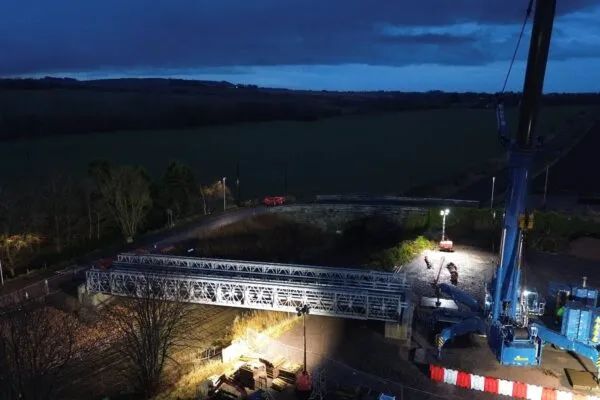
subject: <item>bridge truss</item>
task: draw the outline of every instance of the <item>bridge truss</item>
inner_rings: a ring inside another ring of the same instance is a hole
[[[353,289],[378,290],[405,292],[410,289],[405,273],[391,273],[353,268],[337,268],[318,266],[231,260],[172,256],[153,254],[145,254],[123,253],[118,255],[115,265],[122,269],[137,268],[148,268],[154,270],[159,270],[167,268],[171,271],[180,271],[185,274],[196,273],[221,276],[235,276],[240,278],[259,279],[268,279],[269,281],[306,283],[319,286],[328,285]]]
[[[159,273],[148,273],[140,271],[113,270],[109,271],[93,269],[87,271],[87,288],[89,292],[97,292],[129,297],[143,297],[149,287],[153,297],[176,301],[253,309],[295,312],[297,307],[308,304],[312,314],[318,315],[397,322],[402,320],[409,304],[401,300],[397,293],[390,292],[356,291],[346,290],[342,287],[336,289],[329,287],[317,287],[306,285],[278,284],[267,281],[235,280],[222,277],[183,276],[179,274]]]

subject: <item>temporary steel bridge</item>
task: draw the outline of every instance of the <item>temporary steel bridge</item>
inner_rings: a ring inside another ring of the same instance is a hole
[[[138,297],[151,285],[153,293],[164,299],[242,308],[294,312],[298,306],[309,305],[311,314],[368,320],[375,320],[404,323],[412,318],[412,307],[410,297],[410,287],[404,273],[390,273],[354,268],[342,268],[185,257],[178,257],[156,254],[122,253],[108,270],[93,268],[86,272],[86,284],[88,292],[131,297]]]

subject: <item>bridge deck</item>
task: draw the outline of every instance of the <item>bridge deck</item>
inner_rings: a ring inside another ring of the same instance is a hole
[[[269,280],[233,279],[229,277],[175,274],[168,271],[127,270],[117,267],[110,270],[91,269],[86,272],[88,292],[98,292],[121,296],[134,297],[141,296],[145,289],[150,287],[153,294],[160,298],[196,303],[254,309],[295,312],[297,307],[307,304],[311,307],[311,313],[318,315],[397,322],[403,321],[411,304],[403,299],[402,293],[351,288],[292,283],[274,282]]]

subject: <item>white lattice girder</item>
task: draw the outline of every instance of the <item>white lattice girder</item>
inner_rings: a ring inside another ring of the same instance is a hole
[[[170,267],[173,272],[191,273],[191,272],[209,275],[233,276],[282,282],[295,282],[304,284],[344,286],[348,288],[404,292],[410,289],[405,273],[393,273],[351,268],[337,268],[318,266],[270,263],[217,259],[186,257],[150,254],[141,255],[129,253],[118,254],[114,268],[146,267],[166,269]]]
[[[139,271],[89,269],[86,273],[86,284],[88,292],[94,292],[131,297],[140,296],[143,290],[148,287],[146,283],[149,279],[153,291],[162,298],[169,300],[176,300],[194,303],[244,308],[290,312],[296,312],[296,307],[308,304],[312,314],[318,315],[397,322],[402,320],[402,316],[409,304],[403,301],[399,294],[380,292],[337,289],[303,285],[276,283],[270,281],[256,282],[197,276],[191,277],[165,273],[150,273]]]

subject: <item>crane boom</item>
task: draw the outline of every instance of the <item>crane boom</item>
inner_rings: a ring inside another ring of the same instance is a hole
[[[534,138],[540,106],[557,0],[537,0],[536,4],[519,116],[518,130],[515,138],[504,137],[508,152],[509,185],[507,190],[499,260],[494,277],[487,287],[485,314],[473,317],[472,310],[466,313],[461,321],[442,331],[437,337],[437,346],[440,351],[445,342],[457,335],[480,330],[483,325],[487,326],[489,345],[501,363],[509,365],[532,365],[539,364],[541,357],[541,344],[528,325],[527,314],[520,309],[521,281],[521,269],[524,233],[532,227],[532,219],[527,212],[527,201],[529,172],[536,149]],[[503,111],[500,107],[497,112],[500,133],[502,137],[505,124]],[[469,299],[471,295],[458,293],[459,289],[454,289],[454,296]]]
[[[533,136],[537,124],[553,25],[556,6],[556,0],[537,0],[536,4],[529,52],[519,116],[519,122],[516,138],[508,142],[509,168],[509,184],[507,192],[501,250],[501,258],[496,270],[495,278],[491,286],[493,303],[492,312],[492,320],[497,321],[503,316],[514,322],[518,312],[523,238],[523,234],[531,225],[532,221],[527,212],[527,201],[529,172],[535,151]]]
[[[520,108],[518,131],[517,132],[517,143],[520,148],[531,148],[532,140],[532,135],[536,128],[539,112],[551,39],[554,21],[556,6],[556,0],[537,0],[536,2],[530,46],[524,84],[522,100]]]

